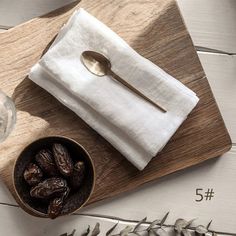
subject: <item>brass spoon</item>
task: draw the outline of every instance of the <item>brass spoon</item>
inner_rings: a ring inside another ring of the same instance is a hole
[[[111,61],[102,54],[94,51],[84,51],[81,55],[81,60],[85,67],[92,73],[96,75],[101,77],[106,75],[110,75],[114,79],[118,81],[122,84],[127,87],[132,91],[140,96],[150,103],[164,112],[166,112],[166,109],[165,109],[161,106],[155,103],[143,94],[138,90],[114,73],[111,68]]]

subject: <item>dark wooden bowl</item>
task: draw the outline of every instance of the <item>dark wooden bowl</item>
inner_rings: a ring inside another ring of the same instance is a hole
[[[92,159],[88,153],[80,144],[73,140],[65,137],[59,136],[52,136],[39,139],[35,141],[30,144],[24,149],[16,160],[14,167],[13,175],[13,179],[15,191],[17,195],[20,206],[27,212],[32,215],[40,217],[48,218],[47,210],[48,204],[43,202],[39,199],[33,198],[30,195],[30,187],[24,179],[23,174],[25,169],[30,162],[34,162],[34,159],[37,152],[42,149],[51,149],[53,143],[60,143],[65,146],[68,150],[74,162],[80,160],[84,161],[86,169],[86,173],[82,185],[79,190],[74,191],[72,190],[69,195],[65,202],[61,215],[67,215],[72,213],[80,209],[89,199],[93,191],[95,182],[95,171]]]

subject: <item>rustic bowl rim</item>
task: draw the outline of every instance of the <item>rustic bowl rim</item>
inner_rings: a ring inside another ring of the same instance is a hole
[[[69,141],[80,147],[84,152],[92,167],[93,176],[92,187],[89,195],[82,205],[73,211],[67,214],[60,215],[59,217],[70,215],[76,212],[82,208],[90,199],[92,194],[94,191],[96,178],[96,174],[94,162],[91,157],[87,150],[78,142],[71,138],[61,135],[51,135],[47,136],[41,137],[29,143],[22,149],[20,153],[14,161],[12,174],[13,186],[17,199],[16,200],[21,208],[26,212],[34,216],[44,218],[49,218],[48,214],[43,213],[37,210],[25,203],[19,194],[16,188],[15,183],[15,174],[16,164],[19,158],[24,151],[35,142],[49,138],[61,138]]]

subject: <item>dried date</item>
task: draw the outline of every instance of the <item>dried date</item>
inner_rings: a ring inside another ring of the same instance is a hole
[[[85,166],[84,162],[80,161],[75,164],[73,172],[70,178],[70,183],[72,188],[74,189],[78,189],[81,185],[83,181],[85,174]]]
[[[48,179],[47,179],[37,185],[31,189],[30,194],[32,197],[46,199],[52,197],[57,196],[67,190],[67,184],[66,180],[63,179],[58,177],[53,177]]]
[[[52,219],[54,219],[59,216],[63,208],[64,202],[67,197],[68,197],[70,190],[70,188],[68,187],[66,187],[65,191],[62,193],[60,197],[54,198],[54,199],[50,201],[50,203],[48,207],[48,216]]]
[[[59,216],[63,208],[63,201],[64,201],[62,197],[58,197],[60,198],[56,198],[50,201],[50,203],[48,207],[48,216],[52,219],[54,219]]]
[[[62,194],[61,195],[62,199],[65,200],[68,196],[70,192],[70,188],[68,187],[66,187],[66,188]]]
[[[30,163],[26,168],[24,172],[24,178],[27,183],[31,186],[38,184],[41,180],[43,176],[43,172],[41,170],[36,164]]]
[[[58,171],[55,163],[54,160],[52,153],[50,150],[43,149],[37,153],[36,158],[35,156],[36,161],[41,168],[47,175],[52,176],[58,175]]]
[[[73,170],[73,163],[68,151],[63,145],[56,143],[57,144],[53,144],[53,153],[55,160],[55,162],[61,174],[67,177],[71,175]]]

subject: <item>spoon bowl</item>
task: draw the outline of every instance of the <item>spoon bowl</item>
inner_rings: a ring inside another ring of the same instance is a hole
[[[111,63],[109,59],[102,54],[94,51],[84,51],[81,56],[81,59],[85,67],[92,73],[98,76],[104,76],[108,74],[111,69]]]

